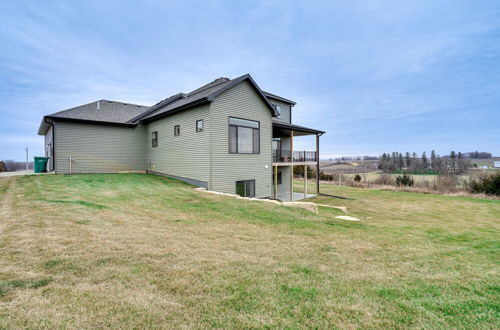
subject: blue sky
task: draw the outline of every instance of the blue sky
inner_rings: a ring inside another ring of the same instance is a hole
[[[321,139],[321,157],[340,155],[377,155],[387,151],[437,151],[443,155],[451,150],[471,151],[476,149],[500,155],[500,8],[498,1],[313,1],[102,1],[1,1],[0,9],[0,159],[24,159],[24,147],[29,147],[32,154],[43,154],[42,140],[36,133],[43,115],[100,99],[107,99],[149,105],[180,91],[189,91],[220,76],[236,77],[249,72],[263,89],[293,99],[298,103],[293,114],[295,123],[327,131]],[[309,147],[306,139],[295,147]]]

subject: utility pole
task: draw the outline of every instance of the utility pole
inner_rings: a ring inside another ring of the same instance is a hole
[[[30,170],[29,169],[28,160],[28,147],[25,148],[26,154],[26,171]]]
[[[342,181],[343,169],[341,164],[341,172],[339,178],[339,185],[342,185]]]

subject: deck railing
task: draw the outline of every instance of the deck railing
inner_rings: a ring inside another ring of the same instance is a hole
[[[293,162],[316,162],[316,151],[293,151]],[[289,150],[273,150],[273,162],[277,162],[286,163],[292,162],[291,151]]]

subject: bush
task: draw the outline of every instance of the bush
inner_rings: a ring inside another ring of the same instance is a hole
[[[326,173],[322,171],[320,171],[320,180],[325,181],[333,181],[334,179],[334,175],[332,174]]]
[[[440,192],[454,192],[457,190],[457,186],[459,182],[457,176],[455,175],[439,175],[436,180],[435,183],[435,190],[439,191]]]
[[[358,174],[357,173],[354,177],[354,181],[359,183],[361,180],[362,179],[360,175]]]
[[[395,180],[393,176],[389,174],[385,173],[382,173],[378,178],[373,181],[375,184],[386,185],[393,185],[395,184]]]
[[[491,174],[484,174],[475,179],[471,178],[469,186],[472,193],[483,193],[491,195],[495,195],[500,196],[500,172],[496,172]]]
[[[0,159],[0,172],[6,172],[7,170],[7,168],[3,160],[2,162]]]
[[[396,185],[399,186],[407,186],[409,187],[414,185],[414,180],[411,176],[407,174],[402,174],[404,175],[397,176],[396,179]]]

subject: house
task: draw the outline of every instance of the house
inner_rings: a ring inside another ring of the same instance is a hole
[[[252,197],[289,200],[293,198],[292,187],[293,166],[314,166],[319,170],[319,137],[325,132],[292,124],[292,108],[296,103],[283,97],[262,91],[249,74],[233,79],[219,78],[188,93],[175,94],[150,107],[106,100],[101,100],[44,116],[38,132],[45,137],[45,154],[49,157],[48,170],[57,174],[96,173],[114,173],[140,171],[173,177],[210,190]],[[316,135],[316,151],[296,151],[293,147],[294,136]]]
[[[494,168],[500,168],[500,161],[494,161]]]

